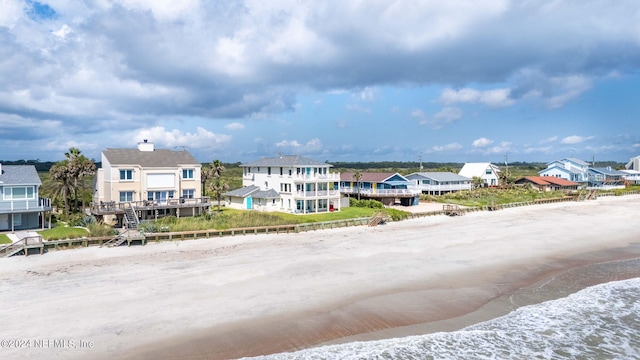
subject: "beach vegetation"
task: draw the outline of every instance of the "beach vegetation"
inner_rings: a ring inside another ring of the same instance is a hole
[[[463,206],[472,207],[483,206],[495,204],[503,204],[525,202],[534,201],[539,199],[562,198],[566,196],[564,192],[554,191],[542,192],[530,187],[514,187],[505,189],[499,188],[484,187],[466,191],[461,191],[438,196],[428,195],[421,195],[421,200],[455,204]]]
[[[143,232],[156,232],[169,231],[173,232],[203,230],[222,230],[238,228],[245,228],[312,223],[371,217],[377,213],[383,212],[394,220],[406,219],[408,213],[400,210],[384,208],[360,207],[347,207],[338,212],[331,212],[303,215],[274,212],[260,212],[225,208],[220,211],[213,211],[198,217],[178,218],[171,216],[152,221],[145,222],[139,225]]]

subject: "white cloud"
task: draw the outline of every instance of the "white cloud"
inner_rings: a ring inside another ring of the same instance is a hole
[[[557,89],[556,94],[550,97],[546,101],[547,107],[551,109],[560,108],[566,103],[578,97],[583,93],[592,87],[592,80],[586,77],[579,75],[574,75],[576,76],[556,77],[551,79],[552,88]]]
[[[459,108],[451,107],[445,107],[437,113],[431,117],[418,108],[410,112],[410,116],[418,120],[418,124],[421,126],[427,125],[434,129],[440,129],[449,124],[457,121],[462,118],[463,112]]]
[[[558,138],[557,136],[553,136],[548,138],[547,138],[539,142],[543,144],[546,143],[555,142],[559,139]]]
[[[147,139],[159,147],[174,148],[179,147],[213,149],[218,148],[231,141],[231,135],[216,134],[201,127],[197,127],[196,132],[184,132],[178,129],[168,130],[161,126],[154,127],[135,131],[132,135],[126,138],[133,139],[137,142]]]
[[[574,135],[563,138],[560,142],[563,144],[576,144],[591,140],[595,138],[594,136],[585,136]]]
[[[292,151],[296,153],[301,154],[316,153],[322,150],[323,146],[319,138],[314,138],[303,144],[296,140],[284,140],[279,142],[275,144],[276,147],[285,150]]]
[[[456,151],[462,149],[463,147],[461,144],[457,143],[451,143],[443,146],[433,146],[430,150],[429,152],[439,152],[452,151]]]
[[[446,104],[463,103],[480,103],[492,107],[504,107],[512,105],[514,102],[510,97],[511,90],[506,88],[489,90],[485,90],[483,91],[470,88],[464,88],[459,90],[455,90],[450,88],[446,88],[442,92],[438,100]]]
[[[484,148],[494,143],[494,141],[483,137],[481,138],[479,138],[473,141],[472,146],[475,148]]]
[[[241,123],[235,122],[225,125],[225,127],[228,130],[234,131],[243,130],[245,127],[245,125]]]

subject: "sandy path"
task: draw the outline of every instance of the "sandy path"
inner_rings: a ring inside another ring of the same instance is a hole
[[[4,345],[0,352],[1,358],[160,358],[225,358],[302,348],[341,337],[451,318],[474,311],[488,301],[552,274],[590,262],[637,255],[607,251],[637,243],[637,220],[640,213],[640,195],[576,203],[559,203],[468,214],[462,217],[437,216],[372,227],[346,228],[285,235],[263,235],[152,244],[127,248],[90,248],[53,252],[40,256],[18,257],[0,260],[0,339],[17,339],[23,342]],[[601,255],[577,256],[591,251]]]

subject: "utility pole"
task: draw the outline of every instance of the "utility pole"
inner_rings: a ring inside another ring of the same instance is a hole
[[[420,167],[420,171],[424,170],[423,169],[422,158],[422,153],[419,154]]]

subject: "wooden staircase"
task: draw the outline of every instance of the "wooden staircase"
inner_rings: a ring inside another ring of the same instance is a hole
[[[135,229],[128,229],[115,236],[101,245],[100,247],[116,247],[121,245],[126,242],[129,242],[135,240],[144,240],[144,236],[140,234],[140,232]]]
[[[42,255],[44,248],[42,238],[39,236],[31,236],[22,239],[11,244],[6,245],[0,248],[0,258],[5,257],[9,257],[21,254],[28,255],[29,249],[35,248],[40,250],[39,251]]]
[[[387,215],[383,213],[377,213],[371,218],[368,224],[368,226],[377,226],[377,225],[385,223],[387,218]]]
[[[125,207],[124,205],[124,222],[127,229],[137,229],[139,222],[137,215],[133,206],[129,201]]]

